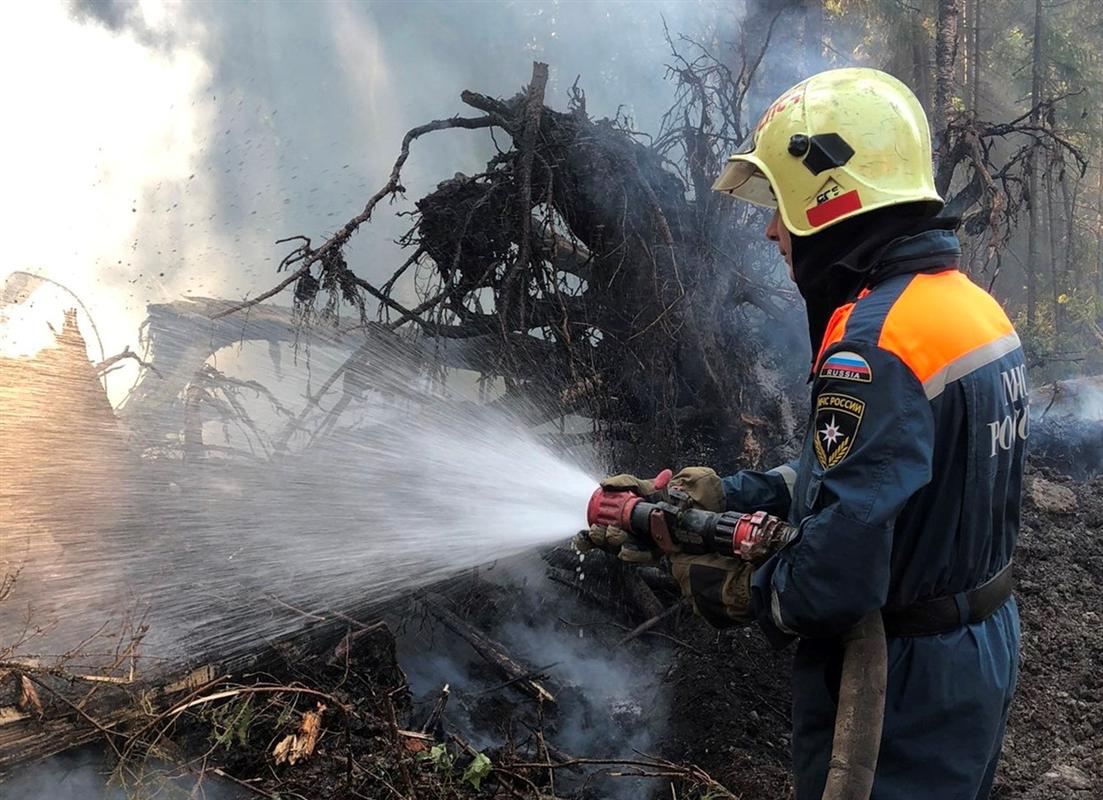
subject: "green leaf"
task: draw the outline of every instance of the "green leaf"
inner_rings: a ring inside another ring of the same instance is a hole
[[[236,721],[235,732],[240,745],[244,746],[247,742],[249,728],[253,718],[253,711],[251,707],[252,696],[246,699],[244,707],[241,710]]]
[[[481,782],[492,772],[492,765],[490,759],[484,754],[480,752],[476,755],[463,774],[462,779],[470,785],[477,791],[481,789]]]
[[[417,754],[417,759],[424,761],[430,761],[439,772],[447,772],[451,771],[453,764],[453,758],[444,744],[436,744],[431,747],[428,752],[423,751]]]
[[[289,723],[292,717],[292,707],[288,705],[284,705],[281,710],[277,718],[275,725],[278,728],[282,728]]]

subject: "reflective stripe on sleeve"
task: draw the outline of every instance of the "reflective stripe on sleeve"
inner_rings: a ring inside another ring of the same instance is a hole
[[[949,362],[923,382],[924,391],[928,399],[932,400],[942,394],[947,385],[1013,352],[1021,346],[1017,333],[1013,332],[980,346]]]

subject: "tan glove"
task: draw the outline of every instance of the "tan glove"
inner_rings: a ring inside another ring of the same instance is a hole
[[[631,474],[619,474],[604,478],[600,482],[601,488],[611,491],[631,491],[643,497],[647,497],[656,493],[656,478],[645,479]]]
[[[617,527],[593,525],[587,530],[580,531],[576,536],[573,542],[575,549],[580,552],[584,553],[597,549],[616,555],[628,538],[628,534],[624,531]]]
[[[673,574],[681,589],[683,596],[691,600],[695,613],[717,628],[723,628],[747,624],[753,621],[751,602],[751,578],[754,568],[750,563],[725,556],[673,554],[670,558]]]
[[[714,512],[724,512],[726,508],[726,500],[721,479],[713,469],[706,467],[685,467],[672,477],[669,487],[673,489],[679,489],[687,495],[695,507]]]
[[[598,549],[616,556],[623,561],[636,564],[648,564],[656,562],[662,556],[662,552],[654,547],[642,548],[629,541],[629,534],[618,527],[593,525],[587,530],[578,532],[573,541],[573,546],[578,552],[583,553]]]

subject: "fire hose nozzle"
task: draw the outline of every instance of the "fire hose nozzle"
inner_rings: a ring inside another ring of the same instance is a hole
[[[796,531],[779,519],[761,511],[752,513],[728,512],[718,513],[695,508],[682,508],[666,503],[654,503],[639,501],[621,511],[630,517],[630,527],[623,528],[639,539],[648,540],[664,552],[713,553],[755,563],[763,561],[792,538]]]
[[[590,526],[609,526],[629,530],[631,525],[631,511],[643,498],[629,491],[608,491],[599,487],[592,495],[587,508],[587,521]]]
[[[629,489],[607,489],[599,486],[591,496],[587,509],[587,521],[590,526],[611,526],[627,531],[632,531],[632,510],[643,498]],[[655,491],[665,489],[673,475],[671,469],[665,469],[656,476],[654,481]]]
[[[600,486],[591,496],[587,509],[587,521],[590,526],[615,527],[628,533],[637,548],[656,548],[662,552],[713,553],[757,563],[762,561],[792,538],[795,531],[779,519],[760,511],[752,513],[728,512],[712,512],[697,508],[687,507],[675,498],[673,502],[642,497],[629,489],[608,489]],[[664,470],[655,480],[656,489],[665,489],[671,477],[671,470]]]

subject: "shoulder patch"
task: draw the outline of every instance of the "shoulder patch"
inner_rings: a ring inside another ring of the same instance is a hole
[[[872,381],[872,374],[869,364],[862,356],[850,351],[838,351],[827,358],[822,365],[818,377],[839,379],[867,383]]]
[[[865,402],[848,395],[833,393],[823,393],[816,398],[816,412],[814,420],[814,450],[820,466],[826,470],[838,465],[850,452],[858,432],[865,408]]]

